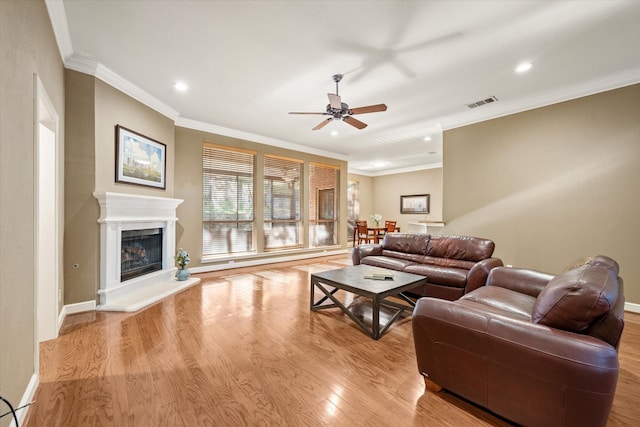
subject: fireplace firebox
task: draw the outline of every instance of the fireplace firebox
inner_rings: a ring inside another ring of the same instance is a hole
[[[137,277],[156,271],[162,270],[162,258],[163,237],[162,228],[155,228],[151,229],[131,230],[123,230],[121,238],[121,281],[125,281]]]

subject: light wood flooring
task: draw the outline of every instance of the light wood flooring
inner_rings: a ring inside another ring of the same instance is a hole
[[[369,338],[339,309],[310,312],[309,277],[311,273],[350,265],[350,257],[346,255],[197,275],[201,283],[136,313],[89,312],[68,316],[58,338],[40,345],[40,385],[24,425],[31,426],[323,426],[505,426],[511,424],[446,391],[436,394],[425,392],[422,378],[417,371],[410,318],[396,322],[378,342]],[[627,313],[620,353],[620,375],[615,399],[609,421],[610,426],[637,426],[640,418],[640,315]]]

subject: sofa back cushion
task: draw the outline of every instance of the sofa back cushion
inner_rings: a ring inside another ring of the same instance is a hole
[[[412,254],[427,255],[427,247],[431,236],[428,234],[414,234],[392,233],[386,233],[382,243],[382,247],[384,251],[400,252],[407,254]]]
[[[617,301],[619,293],[618,272],[618,264],[608,257],[598,256],[572,269],[554,277],[539,294],[533,307],[532,322],[573,332],[582,332],[590,326],[593,321],[612,310]]]
[[[495,246],[493,241],[485,239],[467,236],[450,236],[444,235],[442,236],[431,236],[427,250],[427,255],[434,257],[463,260],[468,261],[477,262],[491,257],[493,253]]]

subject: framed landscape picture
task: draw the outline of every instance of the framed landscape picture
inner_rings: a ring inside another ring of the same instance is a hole
[[[116,129],[116,182],[122,182],[131,184],[147,186],[165,189],[166,161],[166,145],[143,135],[121,126],[117,124]]]
[[[423,194],[421,195],[411,195],[401,196],[401,214],[428,214],[430,207],[430,194]]]

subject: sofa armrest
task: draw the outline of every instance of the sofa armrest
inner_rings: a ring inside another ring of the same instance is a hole
[[[353,265],[359,265],[362,259],[367,256],[382,255],[382,244],[366,244],[364,245],[360,245],[353,248],[352,253],[352,259]]]
[[[555,275],[528,269],[505,267],[498,267],[490,271],[487,280],[487,286],[498,286],[535,297],[537,297],[542,290]]]
[[[613,346],[592,336],[577,334],[490,312],[468,302],[422,298],[417,302],[412,319],[414,341],[419,372],[435,383],[520,424],[543,425],[558,425],[560,420],[572,420],[567,425],[605,425],[615,392],[618,372],[617,352]],[[544,412],[537,408],[548,408]]]
[[[485,285],[490,271],[497,267],[503,266],[502,259],[491,257],[478,262],[468,271],[465,289],[465,293],[469,293],[473,290]]]

